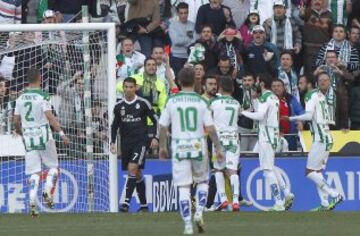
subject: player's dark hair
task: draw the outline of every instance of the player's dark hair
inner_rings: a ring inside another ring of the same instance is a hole
[[[188,4],[184,2],[180,2],[176,7],[177,12],[179,12],[180,9],[189,9],[189,5]]]
[[[267,89],[271,89],[271,85],[273,80],[271,76],[268,74],[263,73],[258,75],[259,81],[259,83],[263,83],[266,90]]]
[[[212,79],[218,80],[218,76],[215,74],[206,74],[203,80],[203,84],[205,85],[207,80]]]
[[[234,89],[233,80],[232,81],[231,77],[227,76],[220,76],[219,81],[220,81],[220,85],[219,85],[222,89],[224,92],[228,93],[232,93]]]
[[[124,79],[123,84],[124,85],[126,83],[133,83],[136,87],[136,83],[137,84],[135,79],[132,77],[128,77]]]
[[[33,83],[37,82],[41,74],[40,75],[40,70],[39,70],[35,68],[30,68],[27,73],[27,79],[28,83]]]
[[[191,68],[184,68],[180,70],[178,74],[178,80],[180,83],[182,87],[190,87],[194,85],[194,81],[195,75],[194,70]]]

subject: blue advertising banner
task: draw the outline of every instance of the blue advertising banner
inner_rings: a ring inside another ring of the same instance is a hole
[[[87,176],[88,170],[86,161],[60,161],[61,173],[55,193],[55,207],[54,212],[88,212],[88,183]],[[344,202],[337,207],[336,211],[360,211],[360,157],[330,157],[324,176],[328,184],[333,187],[345,197]],[[146,195],[151,210],[155,212],[177,211],[178,193],[172,182],[170,161],[148,160],[144,172],[146,183]],[[24,173],[24,161],[0,161],[0,213],[28,212],[29,208],[28,197],[28,187]],[[318,206],[320,202],[315,185],[303,175],[306,164],[306,158],[300,157],[292,158],[277,158],[276,163],[295,196],[295,200],[292,210],[297,211],[307,211]],[[273,204],[270,187],[263,177],[256,158],[242,158],[241,186],[242,194],[247,198],[254,202],[254,206],[249,208],[242,208],[241,211],[252,211],[265,210]],[[108,187],[108,161],[94,161],[94,211],[109,211]],[[119,176],[119,201],[123,202],[125,195],[126,172],[120,171]],[[130,210],[135,212],[139,207],[138,194],[134,193]],[[42,211],[51,211],[42,204],[39,189],[39,205]],[[118,165],[121,171],[121,160]]]

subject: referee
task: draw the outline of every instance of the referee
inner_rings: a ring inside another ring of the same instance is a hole
[[[149,143],[148,134],[147,117],[149,117],[157,128],[158,120],[149,102],[143,98],[136,95],[136,79],[129,77],[123,81],[124,94],[124,98],[114,106],[114,119],[111,128],[111,140],[110,151],[114,154],[116,154],[116,145],[115,145],[118,129],[120,129],[122,162],[122,170],[128,170],[128,178],[126,184],[126,192],[125,201],[120,209],[123,212],[128,212],[134,189],[136,188],[140,201],[141,206],[139,211],[146,212],[148,211],[145,192],[145,183],[141,171],[144,167],[145,161],[145,153]],[[158,131],[154,138],[152,138],[150,146],[152,148],[157,148],[158,144]]]

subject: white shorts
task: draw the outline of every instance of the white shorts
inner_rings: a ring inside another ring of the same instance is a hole
[[[311,147],[311,149],[308,155],[308,158],[306,168],[312,170],[321,170],[325,168],[329,155],[329,151],[325,151],[327,150],[327,144],[318,142],[314,142]]]
[[[220,162],[216,161],[218,160],[214,161],[214,168],[218,170],[222,170],[226,168],[226,169],[237,170],[239,169],[240,155],[240,147],[238,144],[237,150],[234,152],[229,151],[225,151],[225,162],[218,163]]]
[[[40,151],[36,150],[28,152],[26,152],[25,157],[25,174],[30,175],[36,173],[41,172],[42,168],[42,164],[46,166],[48,168],[58,168],[58,159],[55,142],[54,140],[49,140],[46,145],[46,149]]]
[[[275,151],[270,143],[264,142],[257,142],[257,143],[254,148],[254,152],[258,152],[259,157],[260,167],[263,170],[273,170],[274,168],[275,155]]]

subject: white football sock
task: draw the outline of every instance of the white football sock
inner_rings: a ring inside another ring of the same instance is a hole
[[[323,190],[332,197],[334,198],[338,196],[339,193],[338,193],[333,189],[329,187],[324,178],[322,174],[318,172],[312,171],[314,172],[311,172],[306,176],[310,179],[321,189]]]
[[[233,203],[239,203],[239,197],[238,199],[239,195],[239,176],[236,174],[230,176],[230,182],[232,187],[233,197]]]
[[[282,199],[281,197],[280,190],[279,188],[277,179],[274,171],[272,170],[264,170],[264,176],[268,182],[271,188],[272,193],[276,203],[276,205],[282,205],[284,204]]]
[[[53,196],[51,194],[51,190],[55,185],[57,181],[58,175],[58,169],[56,168],[51,168],[48,172],[46,179],[45,187],[45,191],[49,196]]]
[[[191,223],[191,199],[190,190],[190,186],[181,186],[183,187],[179,187],[179,199],[180,213],[185,223]]]
[[[290,195],[290,190],[288,186],[285,182],[282,176],[281,175],[280,171],[276,168],[274,168],[274,172],[276,176],[280,189],[284,194],[285,198],[286,197]]]
[[[29,180],[30,188],[29,193],[30,205],[36,205],[36,201],[37,193],[39,185],[40,177],[38,174],[32,174]]]
[[[221,203],[222,202],[227,201],[227,197],[225,191],[225,181],[223,172],[216,172],[215,175],[216,184],[217,188],[217,192],[219,193]]]
[[[196,212],[197,214],[202,215],[202,214],[207,202],[208,190],[208,184],[206,183],[199,183],[198,185],[197,183],[196,198]]]
[[[328,207],[329,205],[328,197],[329,195],[326,191],[322,190],[318,185],[317,188],[318,194],[319,196],[321,201],[321,205],[325,207]]]

